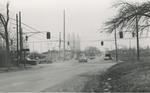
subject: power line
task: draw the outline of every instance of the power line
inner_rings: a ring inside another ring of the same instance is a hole
[[[27,43],[34,43],[32,42],[36,43],[40,43],[43,42],[41,43],[46,42],[59,42],[59,40],[53,40],[49,41],[32,41]]]
[[[22,22],[20,23],[25,26],[38,33],[44,32],[42,33],[47,32],[49,31],[41,31],[34,28]],[[15,21],[17,21],[15,19],[11,18],[9,19],[11,19]],[[24,29],[29,30],[29,29],[23,27]],[[15,23],[11,23],[11,24],[16,25]],[[25,32],[27,33],[31,33],[31,32],[27,31],[29,32]],[[52,38],[58,38],[56,37],[52,36],[54,37]],[[32,32],[32,34],[33,33],[35,32]],[[39,34],[42,35],[44,34]]]
[[[21,24],[37,32],[40,32],[40,30],[37,30],[37,29],[30,26],[22,22],[21,23]],[[14,18],[10,18],[11,20],[16,21]]]
[[[38,31],[36,30],[36,31],[34,30],[35,32],[29,32],[29,31],[32,31],[28,29],[29,27],[27,28],[26,27],[23,27],[23,29],[28,30],[27,32],[24,32],[29,34],[29,33],[41,33],[41,31]],[[15,23],[11,23],[11,24],[16,25]],[[43,34],[40,34],[40,35],[43,35]],[[44,33],[44,30],[43,33]],[[31,29],[31,28],[30,29]],[[32,29],[33,30],[33,29]],[[46,31],[45,32],[46,32]]]
[[[110,40],[112,39],[109,40],[104,39],[100,40],[81,40],[81,42],[93,42],[106,41],[116,41],[114,39]],[[125,40],[136,39],[134,38],[126,38],[122,39],[117,39],[120,40]],[[139,37],[139,39],[150,38],[150,36],[145,36],[147,37]]]

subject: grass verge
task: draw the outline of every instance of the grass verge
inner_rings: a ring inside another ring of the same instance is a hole
[[[143,62],[135,62],[127,61],[129,62],[125,62],[119,63],[115,65],[110,68],[105,72],[98,76],[94,76],[93,79],[87,82],[83,90],[86,92],[150,92],[150,62],[145,61]]]

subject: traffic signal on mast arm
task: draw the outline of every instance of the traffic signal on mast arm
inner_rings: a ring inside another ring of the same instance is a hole
[[[68,41],[67,43],[69,47],[70,43],[70,42]]]
[[[51,33],[49,32],[47,32],[47,39],[50,39],[51,37]]]
[[[123,38],[123,32],[121,30],[119,33],[119,37],[122,38]]]
[[[28,41],[28,36],[26,36],[26,41]]]
[[[101,41],[101,46],[105,45],[104,44],[104,41]]]
[[[135,32],[132,32],[132,37],[135,37]]]

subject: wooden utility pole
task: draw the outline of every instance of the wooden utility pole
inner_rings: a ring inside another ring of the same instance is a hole
[[[59,57],[60,59],[61,51],[61,32],[59,32]]]
[[[20,40],[20,54],[19,52],[20,56],[20,61],[23,61],[23,52],[22,54],[23,46],[23,41],[22,32],[21,19],[21,12],[19,12],[19,28]]]
[[[65,10],[64,8],[63,15],[63,32],[64,44],[64,48],[63,46],[64,50],[63,48],[64,52],[63,50],[64,54],[64,61],[65,59],[65,51],[66,53],[65,46],[65,29],[66,31],[65,26]]]
[[[114,35],[115,39],[115,54],[116,62],[118,62],[118,51],[117,44],[117,40],[116,29],[116,25],[115,27],[115,31]]]
[[[16,28],[17,40],[17,46],[16,44],[17,48],[17,66],[19,66],[19,62],[18,57],[19,59],[18,55],[19,57],[19,42],[18,38],[19,40],[18,36],[19,38],[18,31],[18,14],[16,14]]]
[[[139,33],[138,22],[138,18],[136,14],[136,32],[137,44],[137,58],[138,62],[140,59],[139,46]]]

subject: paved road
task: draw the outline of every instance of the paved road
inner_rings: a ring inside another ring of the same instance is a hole
[[[61,83],[63,83],[68,80],[73,78],[76,76],[81,75],[87,73],[92,73],[102,71],[107,68],[114,64],[115,63],[109,62],[104,62],[104,61],[100,59],[96,59],[91,61],[90,61],[87,63],[79,63],[75,61],[65,62],[59,62],[51,64],[42,65],[38,65],[37,68],[28,70],[15,72],[5,73],[0,73],[0,92],[34,92],[47,91],[51,91],[50,89],[52,88],[57,85],[64,85]],[[55,91],[57,91],[57,87],[56,87],[55,87]],[[58,87],[59,89],[60,87],[60,86]]]

